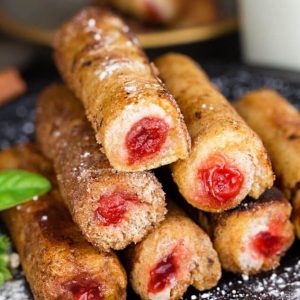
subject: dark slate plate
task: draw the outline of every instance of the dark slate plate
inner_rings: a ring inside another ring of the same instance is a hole
[[[279,299],[286,300],[295,300],[300,299],[300,250],[300,243],[296,242],[292,248],[283,259],[281,265],[277,270],[249,278],[246,276],[236,276],[228,273],[224,274],[222,279],[218,286],[210,291],[199,293],[195,289],[190,288],[183,299],[188,300],[204,299],[215,300],[243,299],[244,300],[267,300]],[[244,93],[250,90],[265,86],[276,89],[285,96],[292,101],[295,105],[300,106],[300,83],[289,81],[279,74],[275,75],[273,73],[238,65],[211,63],[207,63],[203,65],[209,74],[214,82],[229,99],[236,99]],[[20,99],[1,108],[0,109],[0,150],[14,144],[26,142],[33,139],[34,133],[35,103],[38,92],[47,84],[58,78],[55,74],[50,75],[46,72],[37,72],[33,75],[27,76],[29,87],[28,93]],[[0,287],[0,300],[27,300],[32,299],[32,297],[21,270],[17,270],[13,279]],[[130,290],[128,299],[132,300],[139,299]],[[5,228],[2,226],[0,231],[5,232]]]

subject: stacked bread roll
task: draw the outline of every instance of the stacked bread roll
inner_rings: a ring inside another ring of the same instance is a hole
[[[279,191],[267,190],[273,186],[274,177],[270,161],[266,150],[258,135],[252,130],[229,103],[209,80],[207,76],[196,63],[186,56],[177,54],[168,54],[158,58],[155,62],[161,77],[175,98],[183,114],[192,142],[192,150],[188,159],[175,162],[171,165],[172,175],[183,197],[192,205],[200,210],[199,215],[200,224],[207,228],[211,236],[214,246],[218,253],[222,266],[225,270],[237,273],[254,274],[275,268],[279,263],[280,259],[291,245],[294,239],[293,227],[290,221],[291,207],[287,199]],[[247,196],[253,197],[251,201]]]
[[[155,61],[156,67],[150,64],[133,33],[119,17],[103,8],[90,7],[81,11],[62,26],[56,34],[54,44],[54,58],[65,84],[52,84],[41,93],[37,103],[36,135],[38,147],[30,145],[19,146],[0,153],[0,169],[19,168],[41,173],[52,181],[53,190],[41,199],[4,212],[3,216],[19,252],[25,273],[36,299],[106,299],[126,299],[126,276],[115,252],[123,249],[122,255],[133,289],[143,300],[180,299],[191,284],[200,291],[216,286],[221,276],[221,268],[236,273],[254,274],[275,268],[294,240],[293,227],[290,221],[291,205],[281,192],[272,187],[274,176],[267,152],[261,140],[211,82],[202,69],[188,57],[178,54],[166,54]],[[175,200],[165,196],[162,186],[151,170],[168,164],[182,197],[196,209],[199,216],[198,224],[192,221]],[[285,190],[289,196],[294,193],[298,181],[291,178],[270,137],[255,129],[268,147],[277,172],[282,176]],[[247,114],[242,100],[237,106],[248,122]],[[255,124],[261,128],[262,115]],[[292,141],[297,133],[292,131]],[[286,110],[291,119],[293,113]]]
[[[300,118],[299,113],[296,108],[291,105],[285,98],[273,90],[263,88],[249,93],[245,95],[235,103],[236,109],[245,119],[253,129],[258,133],[265,145],[268,151],[280,186],[289,200],[291,200],[294,208],[293,213],[293,222],[295,226],[297,237],[300,237],[300,184],[300,161],[299,157],[300,145]]]

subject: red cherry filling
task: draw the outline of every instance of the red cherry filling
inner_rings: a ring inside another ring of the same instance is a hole
[[[133,125],[128,133],[127,132],[125,143],[129,154],[128,163],[132,164],[159,151],[166,140],[167,136],[168,129],[168,125],[165,121],[160,118],[156,117],[145,117],[137,122]]]
[[[144,3],[145,7],[145,11],[148,17],[151,21],[155,21],[157,22],[162,20],[162,16],[161,16],[160,12],[156,6],[154,5],[152,0],[146,0]]]
[[[79,276],[63,284],[63,287],[72,294],[72,300],[104,300],[103,288],[102,285],[97,282],[96,281],[82,276]]]
[[[266,258],[276,255],[280,250],[282,246],[283,240],[284,239],[280,236],[271,234],[271,233],[267,231],[263,231],[263,232],[258,233],[254,238],[252,242],[253,247],[257,254],[261,255]]]
[[[173,284],[177,280],[187,280],[190,273],[189,261],[190,261],[192,255],[190,250],[183,244],[183,241],[179,241],[170,253],[157,262],[150,270],[150,278],[148,282],[148,293],[155,294],[160,292],[171,285],[173,288]]]
[[[100,221],[101,225],[107,226],[111,225],[115,225],[119,223],[124,217],[124,216],[128,210],[130,203],[136,203],[139,201],[136,195],[127,193],[113,192],[113,193],[101,196],[98,203],[98,207],[95,212],[96,218]]]
[[[235,197],[239,192],[244,181],[244,177],[239,169],[226,163],[225,159],[222,157],[216,157],[216,161],[210,160],[208,165],[204,168],[198,169],[198,178],[201,182],[204,188],[205,192],[219,202],[223,203]]]
[[[150,279],[148,285],[148,291],[151,293],[157,293],[163,290],[170,285],[171,281],[175,276],[178,268],[175,257],[174,252],[172,252],[172,253],[165,257],[160,261],[151,269],[150,274]]]

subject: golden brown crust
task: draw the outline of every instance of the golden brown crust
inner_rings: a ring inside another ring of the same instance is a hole
[[[300,238],[300,188],[298,185],[298,188],[292,196],[292,201],[293,209],[292,216],[292,220],[295,230],[296,235],[299,240]]]
[[[186,216],[175,204],[169,203],[167,216],[160,226],[149,234],[143,241],[138,244],[127,249],[127,258],[130,261],[128,269],[131,282],[134,290],[143,300],[152,298],[147,289],[151,268],[158,262],[168,255],[170,250],[174,249],[174,245],[182,244],[186,247],[187,253],[191,252],[191,256],[186,262],[182,257],[180,268],[190,268],[188,276],[182,280],[178,280],[170,292],[170,299],[180,299],[190,284],[199,290],[203,290],[211,288],[216,285],[221,276],[221,270],[219,260],[210,240],[206,233]]]
[[[131,173],[119,172],[112,168],[103,153],[99,151],[92,129],[85,117],[82,105],[64,85],[54,85],[47,88],[40,96],[37,109],[37,138],[45,155],[54,162],[54,166],[62,195],[75,223],[78,224],[84,235],[93,245],[100,249],[107,251],[111,249],[122,249],[132,242],[139,242],[146,233],[162,221],[166,212],[164,194],[160,184],[152,173],[148,172]],[[118,190],[132,194],[136,196],[140,202],[128,211],[128,218],[115,226],[103,226],[95,217],[100,197]]]
[[[1,214],[8,228],[14,243],[20,256],[21,262],[35,299],[42,300],[73,299],[72,294],[65,288],[68,281],[80,278],[96,280],[102,287],[104,299],[112,300],[126,299],[126,274],[114,253],[108,254],[100,253],[85,241],[78,228],[72,221],[69,214],[62,204],[58,190],[55,186],[52,191],[38,199],[5,211]],[[41,173],[53,179],[51,164],[44,159],[34,146],[24,145],[0,152],[0,169],[18,168]]]
[[[300,119],[298,111],[285,99],[275,91],[268,89],[261,89],[247,94],[241,98],[235,103],[235,107],[253,129],[258,133],[266,147],[270,156],[275,172],[283,186],[288,196],[290,196],[293,189],[300,180]]]
[[[299,113],[296,108],[280,95],[276,91],[264,88],[249,93],[240,98],[235,104],[236,109],[245,119],[252,128],[258,133],[266,147],[270,156],[274,170],[280,184],[288,198],[293,202],[294,209],[293,216],[293,220],[295,227],[297,236],[300,237],[300,220],[299,215],[300,199],[299,195],[300,183],[300,118]]]
[[[223,213],[210,215],[210,229],[214,246],[219,256],[223,268],[228,271],[236,273],[254,274],[276,268],[279,264],[281,258],[293,243],[294,239],[293,225],[290,221],[291,211],[291,206],[288,201],[281,192],[274,187],[264,193],[257,202],[250,199],[244,202],[239,207]],[[278,234],[284,241],[276,255],[271,255],[264,257],[260,263],[256,261],[262,259],[254,254],[251,244],[251,239],[261,233],[269,231],[273,234]]]
[[[97,140],[102,146],[110,162],[116,169],[124,171],[140,171],[157,167],[175,161],[179,158],[186,158],[189,150],[189,137],[183,119],[174,99],[157,78],[152,69],[136,38],[122,20],[110,12],[100,8],[91,7],[81,11],[61,28],[56,35],[54,45],[55,51],[54,55],[56,63],[64,79],[84,104],[87,116],[95,131]],[[124,125],[146,111],[153,115],[159,112],[170,122],[165,148],[149,158],[134,164],[128,164],[125,154],[121,157],[126,150],[124,143],[127,131],[123,133]]]
[[[184,116],[192,141],[192,152],[188,159],[175,162],[172,166],[172,171],[174,179],[178,186],[180,191],[187,201],[194,206],[205,211],[216,212],[235,207],[249,194],[256,199],[264,190],[272,185],[274,179],[271,167],[266,151],[257,135],[251,130],[228,102],[213,85],[205,74],[194,61],[184,55],[174,54],[170,53],[159,58],[155,62],[160,72],[160,76],[173,94]],[[213,153],[224,155],[241,169],[245,176],[244,185],[238,195],[222,207],[213,207],[208,203],[196,201],[195,181],[195,177],[200,164],[204,163]]]

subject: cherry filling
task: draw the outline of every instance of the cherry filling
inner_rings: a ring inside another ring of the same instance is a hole
[[[265,258],[276,255],[280,250],[282,246],[283,242],[283,238],[281,236],[275,235],[267,231],[263,231],[263,232],[258,233],[254,238],[252,242],[253,247],[256,252],[257,253]]]
[[[126,136],[125,143],[129,154],[128,163],[132,164],[160,151],[161,147],[165,143],[167,136],[168,129],[168,125],[165,121],[160,118],[156,117],[145,117],[134,124],[129,131]]]
[[[151,21],[161,21],[162,19],[161,13],[160,12],[158,8],[154,5],[152,0],[146,0],[144,4],[145,6],[145,11],[148,17]]]
[[[63,288],[70,292],[72,295],[72,300],[104,300],[103,286],[94,280],[87,278],[83,276],[79,276],[63,284]]]
[[[189,261],[191,257],[191,251],[183,245],[182,241],[180,241],[169,254],[164,257],[159,261],[151,268],[150,273],[150,278],[148,284],[148,292],[152,294],[158,293],[162,291],[169,286],[178,279],[182,279],[186,278],[189,274]]]
[[[176,273],[178,268],[174,253],[173,251],[172,253],[165,257],[160,261],[157,263],[155,267],[151,269],[150,274],[150,279],[148,285],[148,291],[151,293],[157,293],[163,290],[170,285],[172,279],[175,278]]]
[[[138,203],[139,201],[136,195],[128,193],[113,192],[113,193],[101,196],[98,203],[98,207],[95,212],[96,218],[100,221],[101,225],[107,226],[111,225],[115,225],[119,223],[124,217],[131,203]]]
[[[219,202],[223,203],[235,197],[239,192],[241,188],[244,181],[244,177],[238,168],[229,165],[226,161],[224,157],[218,156],[213,160],[210,160],[206,167],[198,170],[197,178],[201,181],[205,192]]]

